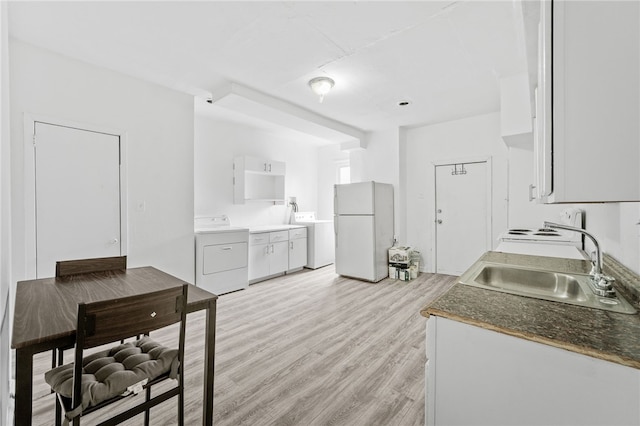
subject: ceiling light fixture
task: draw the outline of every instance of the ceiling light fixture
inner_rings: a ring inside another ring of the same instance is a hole
[[[334,80],[328,77],[318,77],[311,79],[308,83],[311,89],[315,94],[319,96],[319,102],[322,103],[325,95],[333,88],[335,84]]]

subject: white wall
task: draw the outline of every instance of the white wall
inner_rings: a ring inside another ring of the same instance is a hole
[[[194,276],[193,224],[193,97],[118,73],[81,62],[20,42],[12,40],[10,44],[11,96],[11,133],[13,238],[12,245],[14,278],[19,281],[25,274],[24,153],[24,135],[23,122],[25,113],[34,114],[125,131],[127,148],[128,206],[128,265],[132,267],[151,265],[192,283]],[[142,212],[135,210],[139,201],[146,202],[146,210]]]
[[[322,219],[333,219],[333,215],[334,193],[333,188],[337,181],[338,168],[341,164],[350,163],[348,152],[340,150],[340,146],[335,144],[321,147],[318,150],[318,195],[317,218]]]
[[[197,113],[195,120],[194,145],[194,196],[196,216],[209,216],[227,214],[233,225],[251,226],[289,223],[291,209],[288,205],[288,197],[295,195],[300,211],[316,211],[318,206],[318,146],[300,139],[292,140],[277,136],[269,131],[231,122],[217,120]],[[252,202],[244,204],[233,204],[233,157],[242,155],[256,156],[286,163],[285,191],[286,205],[277,205],[267,202]]]
[[[399,233],[403,228],[402,217],[399,164],[400,166],[400,128],[368,133],[366,139],[366,149],[357,150],[350,152],[351,182],[373,181],[392,184],[394,188],[394,207],[395,231],[400,243],[404,243]]]
[[[11,170],[10,143],[10,134],[9,127],[10,121],[9,98],[9,67],[7,2],[0,2],[0,141],[0,424],[11,424],[11,413],[9,393],[9,382],[11,374],[10,365],[10,337],[9,300],[11,277],[11,218],[10,174]]]
[[[422,256],[421,270],[432,272],[434,207],[434,162],[462,160],[473,158],[492,157],[492,211],[492,243],[495,248],[498,235],[506,229],[508,212],[507,199],[508,152],[501,138],[500,131],[500,113],[493,113],[469,118],[406,130],[401,140],[404,164],[406,203],[403,207],[407,233],[404,243],[420,251]]]

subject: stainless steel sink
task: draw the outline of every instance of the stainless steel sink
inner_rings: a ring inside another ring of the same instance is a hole
[[[585,274],[570,274],[545,270],[483,261],[479,261],[460,277],[460,282],[463,284],[496,291],[547,300],[629,314],[636,313],[635,309],[619,295],[613,298],[597,296],[591,290],[588,283],[589,275]]]

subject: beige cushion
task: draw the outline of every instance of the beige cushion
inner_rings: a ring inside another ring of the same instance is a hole
[[[83,359],[82,380],[82,410],[123,393],[128,387],[137,383],[146,378],[150,380],[170,371],[172,378],[176,377],[178,362],[177,357],[178,353],[177,349],[169,349],[157,343],[148,337],[122,344],[112,348],[94,353]],[[54,391],[68,398],[72,398],[73,390],[73,362],[53,369],[45,373],[45,380]],[[74,409],[74,416],[78,413]]]

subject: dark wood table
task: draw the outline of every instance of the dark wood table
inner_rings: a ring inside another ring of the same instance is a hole
[[[181,286],[186,282],[152,267],[140,267],[120,271],[100,272],[70,276],[59,278],[48,278],[18,282],[16,293],[12,345],[16,352],[15,425],[30,425],[32,418],[32,392],[33,358],[34,354],[74,344],[76,323],[77,307],[78,302],[89,302],[146,293],[166,288]],[[217,296],[200,288],[190,285],[188,292],[188,313],[206,309],[206,321],[203,410],[203,425],[213,425],[214,365],[216,306]]]

